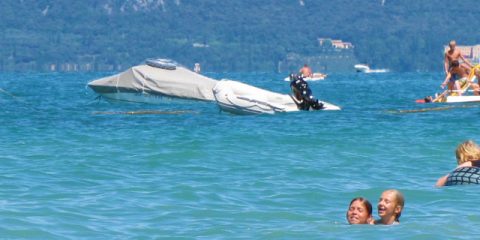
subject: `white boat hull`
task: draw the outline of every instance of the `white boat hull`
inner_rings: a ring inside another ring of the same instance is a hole
[[[473,102],[480,102],[480,96],[448,96],[446,100],[447,103],[456,103]]]
[[[214,96],[219,107],[224,111],[236,114],[271,114],[283,112],[287,112],[300,111],[290,95],[276,93],[262,89],[236,81],[226,80],[220,80],[213,89]],[[325,102],[321,102],[325,105],[323,110],[340,110],[340,107]]]
[[[312,77],[307,77],[303,79],[306,81],[313,81],[326,80],[324,79],[328,76],[326,74],[318,73],[314,73]],[[290,77],[286,77],[285,79],[284,77],[284,81],[290,81]]]
[[[387,69],[370,69],[370,67],[366,65],[362,64],[358,64],[354,65],[354,69],[355,68],[357,72],[368,73],[385,73],[390,71]]]

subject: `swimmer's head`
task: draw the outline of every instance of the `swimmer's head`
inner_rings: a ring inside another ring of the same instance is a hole
[[[356,198],[355,198],[351,201],[348,209],[346,215],[347,220],[349,224],[369,224],[372,220],[372,206],[370,202],[366,199],[362,197],[358,197]]]
[[[381,219],[379,220],[385,224],[392,224],[386,222],[393,220],[398,223],[404,207],[404,202],[405,202],[403,194],[399,191],[394,189],[390,189],[383,192],[379,200],[378,207],[377,205],[378,210],[378,214]]]
[[[459,165],[466,162],[476,160],[480,160],[480,147],[473,141],[471,139],[460,144],[457,148],[455,152],[458,165]]]

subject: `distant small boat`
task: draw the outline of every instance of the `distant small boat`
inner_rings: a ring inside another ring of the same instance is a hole
[[[357,73],[358,72],[366,72],[370,70],[369,66],[362,64],[357,64],[355,65],[354,66],[354,67]]]
[[[327,76],[327,74],[319,73],[313,73],[312,77],[307,77],[303,79],[306,81],[314,81],[325,80],[325,79]],[[290,81],[290,77],[287,77],[283,80],[286,81]]]
[[[369,69],[371,68],[367,65],[363,64],[358,64],[354,65],[356,72],[367,73],[382,73],[389,72],[389,70],[387,69]]]

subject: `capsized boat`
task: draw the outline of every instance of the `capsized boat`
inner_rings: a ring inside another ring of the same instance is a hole
[[[212,90],[215,85],[218,81],[196,73],[184,67],[173,61],[166,59],[147,59],[145,64],[135,66],[121,73],[89,82],[88,85],[91,89],[105,98],[124,101],[152,103],[158,103],[164,101],[164,97],[173,98],[207,101],[215,101]]]
[[[246,115],[247,114],[271,114],[283,112],[289,112],[300,111],[300,110],[297,104],[294,100],[292,96],[269,91],[236,81],[224,79],[219,81],[213,89],[214,96],[219,107],[223,110],[230,113]],[[340,107],[322,101],[323,106],[322,110],[340,110]]]
[[[303,79],[306,81],[313,81],[326,80],[324,79],[328,76],[327,74],[319,73],[313,73],[311,77],[304,77]],[[290,76],[285,78],[284,77],[284,81],[291,81]]]

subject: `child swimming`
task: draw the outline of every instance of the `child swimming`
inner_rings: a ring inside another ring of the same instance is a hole
[[[378,215],[381,219],[376,220],[374,224],[385,224],[383,225],[399,224],[399,220],[404,206],[404,198],[403,194],[399,191],[394,189],[390,189],[383,192],[380,197],[377,207],[378,211]]]
[[[372,211],[372,206],[370,202],[366,199],[362,197],[358,197],[351,200],[349,207],[346,214],[346,217],[349,224],[373,224]]]

